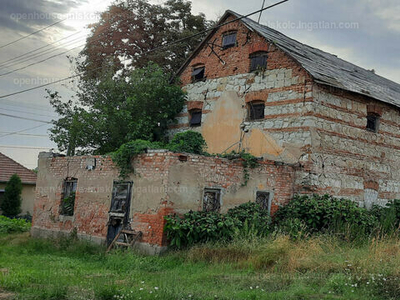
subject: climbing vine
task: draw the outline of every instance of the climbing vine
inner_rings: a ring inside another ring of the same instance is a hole
[[[242,186],[247,186],[247,184],[250,178],[249,168],[253,169],[259,166],[258,158],[249,153],[248,153],[244,151],[236,152],[237,151],[232,151],[232,152],[220,155],[222,156],[220,157],[226,158],[231,160],[234,159],[241,159],[243,167],[243,181]]]

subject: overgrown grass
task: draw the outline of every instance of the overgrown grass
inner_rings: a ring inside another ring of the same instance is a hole
[[[279,234],[263,238],[254,237],[238,238],[228,243],[203,244],[184,251],[172,251],[160,257],[144,256],[134,252],[115,251],[106,255],[103,248],[72,239],[42,240],[31,239],[28,234],[0,235],[0,300],[2,293],[11,293],[15,299],[277,299],[398,299],[400,295],[399,285],[400,271],[400,239],[393,237],[384,237],[356,244],[328,235],[315,236],[294,241],[287,236]]]

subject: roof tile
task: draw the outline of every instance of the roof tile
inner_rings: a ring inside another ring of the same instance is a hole
[[[0,154],[0,182],[8,182],[10,178],[13,174],[17,174],[21,179],[23,183],[35,184],[36,182],[37,177],[36,173],[28,169],[7,156],[1,153]]]

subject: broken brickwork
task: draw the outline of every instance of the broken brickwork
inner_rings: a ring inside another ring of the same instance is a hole
[[[128,220],[130,227],[143,233],[140,243],[149,252],[157,251],[168,244],[164,232],[164,216],[176,213],[182,214],[191,210],[202,210],[204,206],[204,196],[207,189],[219,190],[220,196],[219,211],[225,212],[230,208],[249,201],[256,201],[258,191],[268,192],[271,213],[275,212],[279,206],[288,202],[293,195],[294,168],[286,165],[277,165],[271,161],[261,161],[259,167],[249,170],[250,177],[245,187],[243,176],[244,169],[240,160],[229,160],[220,158],[158,151],[137,156],[133,161],[134,173],[123,181],[132,183]],[[57,234],[61,232],[68,233],[76,229],[78,236],[98,242],[104,242],[107,236],[110,217],[109,213],[114,193],[113,185],[120,180],[118,170],[108,156],[92,156],[56,157],[43,153],[39,159],[39,168],[36,198],[33,219],[32,232],[33,236],[45,236]],[[61,215],[63,193],[63,184],[67,178],[73,177],[77,181],[74,211],[72,216]],[[92,167],[88,167],[89,160]]]

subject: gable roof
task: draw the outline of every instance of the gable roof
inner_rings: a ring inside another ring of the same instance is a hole
[[[8,182],[10,178],[13,174],[17,174],[21,179],[22,183],[32,184],[36,184],[37,174],[23,166],[7,156],[1,153],[0,154],[0,182]]]
[[[269,27],[259,24],[252,20],[232,11],[228,9],[218,23],[219,25],[227,16],[232,15],[237,18],[241,18],[241,22],[250,30],[256,32],[270,42],[274,44],[300,64],[314,79],[318,83],[368,96],[389,104],[400,107],[400,84],[387,79],[378,75],[371,71],[367,70],[341,59],[334,55],[301,43]],[[178,72],[181,72],[206,41],[215,31],[214,29],[203,41]]]

